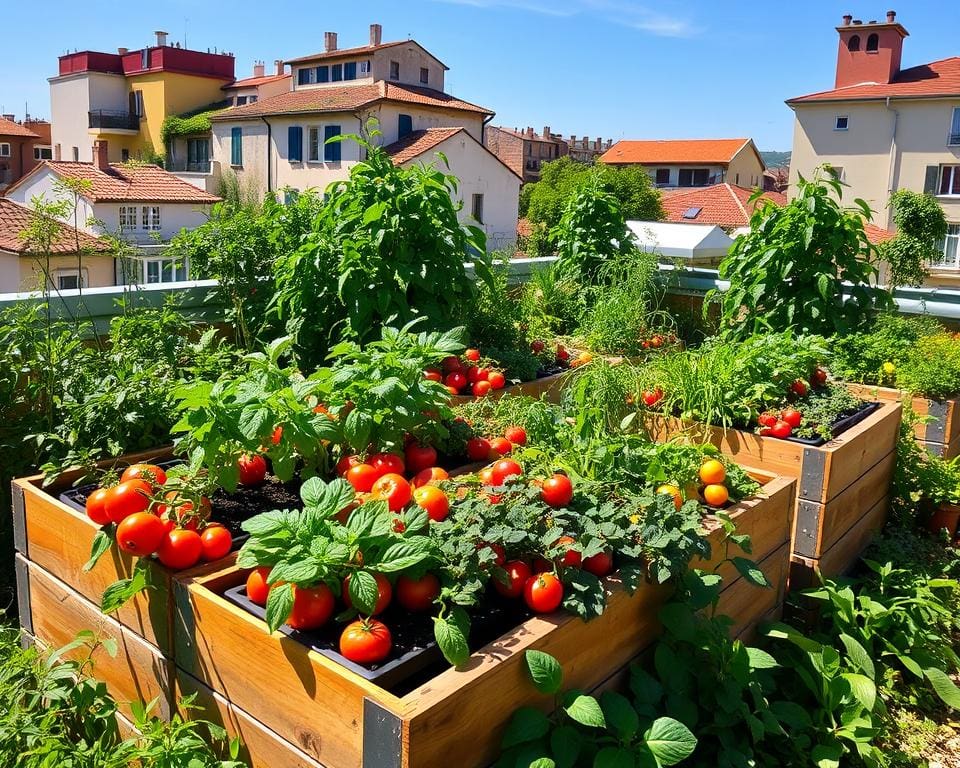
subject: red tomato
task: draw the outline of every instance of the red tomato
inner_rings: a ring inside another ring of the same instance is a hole
[[[334,594],[326,584],[322,583],[314,587],[308,588],[293,586],[294,601],[292,610],[286,622],[291,628],[299,630],[314,630],[324,626],[333,614],[335,605]]]
[[[344,455],[338,462],[336,467],[337,475],[344,478],[346,474],[352,467],[357,466],[363,463],[359,456],[355,455]]]
[[[502,372],[498,371],[491,371],[488,376],[487,381],[493,390],[498,390],[504,388],[506,381]]]
[[[116,531],[116,540],[119,548],[123,551],[139,557],[146,557],[157,551],[166,534],[166,528],[163,522],[157,516],[147,512],[138,512],[124,518],[118,525]]]
[[[390,511],[399,512],[410,502],[412,494],[410,485],[402,475],[395,473],[389,473],[382,476],[375,481],[371,489],[372,498],[387,501]]]
[[[773,436],[773,427],[764,426],[760,428],[758,432],[760,436]]]
[[[428,573],[419,579],[414,579],[402,574],[396,581],[396,597],[401,606],[410,611],[419,612],[430,610],[440,592],[440,581],[433,573]]]
[[[582,565],[583,569],[593,574],[598,577],[602,578],[610,574],[613,570],[613,558],[612,553],[605,551],[584,559]]]
[[[775,413],[765,412],[758,417],[758,422],[761,427],[773,427],[779,419]]]
[[[802,397],[806,395],[808,391],[808,386],[803,380],[797,379],[790,386],[790,391],[800,397]]]
[[[352,485],[357,492],[365,493],[370,492],[374,483],[379,477],[377,470],[368,464],[360,464],[350,468],[345,475],[346,480]]]
[[[494,484],[492,472],[492,467],[486,467],[478,473],[478,477],[482,484],[488,486],[493,486]]]
[[[405,467],[407,472],[414,475],[418,473],[422,470],[434,466],[437,462],[437,451],[432,446],[415,443],[411,443],[405,450]]]
[[[782,411],[781,415],[781,419],[790,425],[794,429],[800,427],[802,420],[802,414],[795,409],[787,408]]]
[[[166,483],[167,477],[165,471],[158,466],[151,464],[141,463],[129,466],[123,473],[120,480],[122,482],[134,479],[143,479],[155,485],[162,485]]]
[[[111,489],[109,488],[98,488],[87,497],[85,505],[86,513],[91,520],[98,525],[107,525],[111,520],[105,508],[105,503]]]
[[[378,573],[372,573],[378,585],[378,597],[376,601],[372,615],[377,615],[383,612],[387,607],[392,599],[393,589],[391,584],[385,575]],[[353,607],[349,594],[349,588],[350,574],[343,579],[341,597],[346,606],[349,608]]]
[[[443,377],[440,371],[435,369],[426,369],[424,372],[424,378],[429,381],[442,382]]]
[[[651,347],[655,348],[659,348],[663,346],[664,340],[661,335],[656,335],[650,338],[650,343]]]
[[[474,362],[478,362],[481,358],[481,354],[479,350],[471,348],[472,349],[467,349],[464,353],[464,358],[469,361]]]
[[[562,345],[558,344],[556,348],[556,359],[559,361],[568,361],[570,357],[569,351]]]
[[[494,564],[501,567],[505,562],[505,552],[504,548],[501,544],[497,543],[478,542],[475,548],[479,551],[485,548],[491,550],[495,556]]]
[[[557,577],[551,573],[540,573],[527,579],[524,589],[524,595],[525,601],[530,609],[537,613],[549,613],[559,609],[563,599],[563,586]]]
[[[459,395],[460,393],[458,389],[454,387],[447,385],[446,384],[446,389],[450,395],[455,396]]]
[[[554,565],[550,561],[538,556],[532,561],[532,573],[537,574],[554,571]]]
[[[208,563],[223,558],[230,552],[233,543],[232,536],[227,528],[218,523],[213,523],[206,526],[201,533],[202,559]]]
[[[492,468],[492,479],[497,486],[502,485],[508,477],[519,476],[523,473],[522,467],[516,461],[509,459],[501,459],[494,464]]]
[[[491,449],[491,458],[498,458],[511,453],[513,446],[509,440],[503,437],[496,437],[489,441]]]
[[[267,578],[271,570],[271,567],[258,567],[251,571],[248,575],[246,583],[246,593],[248,598],[254,603],[261,606],[265,606],[270,588],[267,584]]]
[[[505,431],[504,436],[511,444],[523,446],[527,441],[527,436],[525,430],[519,426],[510,426]]]
[[[645,405],[651,408],[657,405],[663,397],[663,392],[661,388],[658,387],[652,391],[648,390],[642,392],[641,397]]]
[[[446,373],[448,373],[462,369],[462,364],[459,358],[454,355],[450,355],[442,360],[441,365],[442,370]]]
[[[195,531],[178,528],[167,533],[157,551],[158,558],[163,565],[175,570],[180,570],[192,567],[198,563],[202,554],[203,547],[200,535]]]
[[[271,441],[274,446],[279,445],[282,438],[283,430],[282,426],[277,426],[274,430],[271,437]]]
[[[544,351],[545,347],[545,343],[540,340],[534,340],[530,345],[531,350],[533,354],[538,355]]]
[[[371,456],[367,461],[377,472],[377,477],[392,473],[399,474],[403,474],[405,470],[404,462],[402,457],[394,453],[379,453]]]
[[[150,502],[149,496],[153,490],[151,483],[142,479],[134,479],[123,482],[109,489],[104,501],[104,509],[111,522],[119,523],[126,517],[132,514],[145,511],[149,508]]]
[[[576,543],[575,539],[569,536],[561,536],[554,545],[557,547],[567,547],[566,551],[557,560],[557,565],[561,567],[580,567],[582,563],[582,556],[580,552],[570,547]]]
[[[384,660],[389,654],[392,647],[392,638],[389,630],[382,622],[367,619],[362,621],[358,620],[348,625],[342,633],[339,644],[340,653],[349,660],[361,664],[373,664]]]
[[[267,466],[266,461],[262,455],[258,454],[246,454],[238,459],[239,479],[239,483],[244,486],[253,486],[258,485],[264,481],[267,471]]]
[[[571,482],[567,476],[560,474],[555,474],[543,482],[541,493],[541,497],[545,503],[554,508],[559,508],[567,506],[573,498],[573,487]]]
[[[426,485],[413,491],[413,499],[415,503],[426,511],[430,520],[437,522],[441,522],[449,515],[450,505],[449,500],[444,492],[435,486]]]
[[[449,474],[443,469],[439,467],[432,467],[422,470],[415,475],[411,483],[414,488],[418,488],[444,480],[449,479]]]
[[[519,598],[523,593],[524,587],[527,581],[532,576],[530,568],[524,561],[516,560],[504,564],[503,568],[506,573],[507,579],[507,583],[505,584],[497,578],[492,579],[496,591],[501,595],[508,598]]]
[[[472,394],[476,397],[483,397],[489,394],[492,390],[492,386],[490,382],[486,380],[478,381],[472,385],[471,390]]]
[[[169,503],[162,504],[157,507],[157,515],[162,516],[172,514],[175,519],[181,523],[181,527],[196,531],[198,518],[205,520],[209,518],[211,511],[211,504],[208,498],[202,496],[200,513],[194,513],[194,506],[192,501],[185,500],[176,503],[181,497],[177,491],[169,491],[164,496],[164,500]]]
[[[467,377],[462,371],[453,371],[446,376],[445,380],[446,386],[454,388],[458,392],[465,388],[468,382]]]
[[[484,438],[480,437],[474,437],[467,441],[466,446],[467,457],[472,461],[484,461],[488,459],[491,448],[490,442]]]
[[[487,368],[472,368],[470,373],[468,372],[468,380],[472,383],[476,383],[481,381],[486,382],[489,380],[490,372]],[[472,378],[470,374],[472,372]]]
[[[790,437],[792,433],[792,427],[786,421],[778,421],[772,428],[771,434],[774,437],[782,439]]]
[[[826,371],[818,367],[814,371],[811,377],[812,383],[816,386],[822,386],[826,384],[828,380],[828,375]]]

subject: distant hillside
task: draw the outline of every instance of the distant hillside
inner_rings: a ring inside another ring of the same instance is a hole
[[[791,157],[791,151],[762,151],[759,153],[767,168],[774,168],[789,165]]]

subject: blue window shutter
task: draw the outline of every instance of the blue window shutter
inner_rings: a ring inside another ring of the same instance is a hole
[[[323,65],[316,68],[316,81],[319,83],[325,83],[329,81],[329,68],[327,65]]]
[[[302,162],[302,147],[303,143],[302,136],[302,127],[298,126],[288,126],[288,158],[290,162]]]
[[[304,68],[298,71],[298,84],[300,85],[309,84],[309,73],[308,69]]]
[[[412,120],[412,116],[405,114],[400,114],[398,120],[398,139],[402,139],[413,131]]]
[[[242,127],[231,127],[231,165],[238,166],[242,165]]]
[[[341,81],[343,78],[342,74],[343,72],[343,64],[333,64],[332,67],[332,82]]]
[[[355,80],[357,75],[357,66],[356,62],[349,62],[344,64],[344,80]]]
[[[327,162],[339,162],[341,159],[341,142],[335,142],[333,143],[325,143],[324,152],[324,160]],[[324,130],[324,136],[325,142],[332,138],[341,134],[341,127],[338,125],[327,125]]]

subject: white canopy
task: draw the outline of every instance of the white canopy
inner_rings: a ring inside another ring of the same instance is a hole
[[[628,221],[627,225],[640,249],[669,257],[683,259],[695,264],[716,264],[725,257],[733,241],[720,227],[713,225],[641,221]]]

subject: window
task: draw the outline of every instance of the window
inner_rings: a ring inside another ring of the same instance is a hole
[[[848,42],[848,51],[853,52],[859,51],[860,49],[861,40],[859,35],[853,35]]]
[[[392,80],[400,80],[400,67],[399,62],[395,61],[391,61],[390,64],[389,78]]]
[[[130,151],[126,148],[121,148],[121,162],[125,163],[130,161]]]
[[[848,130],[849,120],[848,116],[836,116],[835,121],[835,125],[834,130],[839,131],[844,131]]]
[[[428,68],[422,67],[420,70],[420,84],[429,84],[429,72]]]
[[[354,80],[357,78],[357,66],[356,62],[348,62],[343,65],[343,77],[345,81]]]
[[[879,37],[877,33],[873,33],[868,36],[866,46],[866,52],[877,52],[879,47]]]
[[[951,128],[948,143],[950,145],[960,145],[960,106],[953,109]]]
[[[74,146],[72,148],[72,160],[75,162],[79,162],[79,151],[78,147]]]
[[[143,230],[148,231],[157,231],[161,230],[160,206],[142,206],[142,216],[141,225]]]
[[[187,158],[188,170],[200,165],[209,164],[210,156],[210,144],[208,139],[187,139]]]
[[[296,162],[302,162],[303,156],[302,147],[303,149],[303,130],[301,126],[288,126],[288,159],[291,163]]]
[[[144,113],[143,96],[142,91],[136,90],[130,92],[129,97],[129,113],[138,117],[143,117]]]
[[[364,61],[359,62],[359,75],[369,75],[371,71],[371,67],[369,59]]]
[[[87,283],[86,275],[75,269],[57,269],[54,274],[57,290],[73,290],[85,287]]]
[[[844,167],[840,166],[832,166],[832,165],[828,167],[829,172],[834,176],[834,178],[841,182],[845,180],[845,172]]]
[[[240,106],[244,105],[248,103],[248,96],[236,96],[236,106]]]
[[[342,134],[340,125],[329,125],[324,127],[324,137],[325,141],[324,148],[324,162],[341,162],[341,142],[337,141],[328,144],[329,140]]]
[[[188,263],[184,260],[179,260],[175,258],[154,258],[143,260],[142,282],[147,284],[166,283],[189,280],[189,275]]]
[[[318,162],[321,160],[320,155],[320,129],[316,127],[310,127],[308,130],[308,161],[314,162]]]
[[[305,85],[315,83],[317,76],[317,71],[311,68],[301,68],[298,72],[298,85]]]
[[[938,194],[941,196],[960,196],[960,166],[955,165],[949,166],[942,166],[940,182]]]
[[[249,96],[248,97],[248,103],[250,104],[255,103],[259,100],[257,95],[251,95]]]
[[[472,216],[478,223],[483,224],[483,209],[484,195],[481,193],[474,193],[472,196]]]
[[[331,70],[332,68],[332,73],[331,80],[334,82],[338,82],[343,80],[343,64],[333,64]]]
[[[11,143],[2,142],[0,145],[0,157],[11,157]]]
[[[52,159],[52,150],[51,146],[39,145],[34,147],[34,159],[38,161],[43,160],[48,160]]]
[[[678,185],[682,187],[695,187],[706,186],[709,182],[709,169],[705,168],[699,169],[693,169],[685,168],[679,170],[679,178]]]
[[[735,183],[738,187],[740,183],[740,176],[738,172],[735,176]]]
[[[700,214],[703,208],[695,206],[686,209],[682,215],[682,219],[692,220],[696,219]]]
[[[121,231],[126,231],[135,230],[137,226],[137,206],[121,206],[119,209],[119,226]]]
[[[231,166],[242,166],[243,162],[242,155],[242,127],[231,127]]]
[[[398,117],[398,139],[401,139],[413,132],[412,116],[405,114],[400,114]]]
[[[935,266],[952,269],[960,269],[960,224],[948,224],[948,230],[945,237],[938,246],[942,253],[942,259],[934,263]]]
[[[318,83],[324,83],[329,82],[329,66],[327,65],[317,66],[315,72],[315,81]]]

